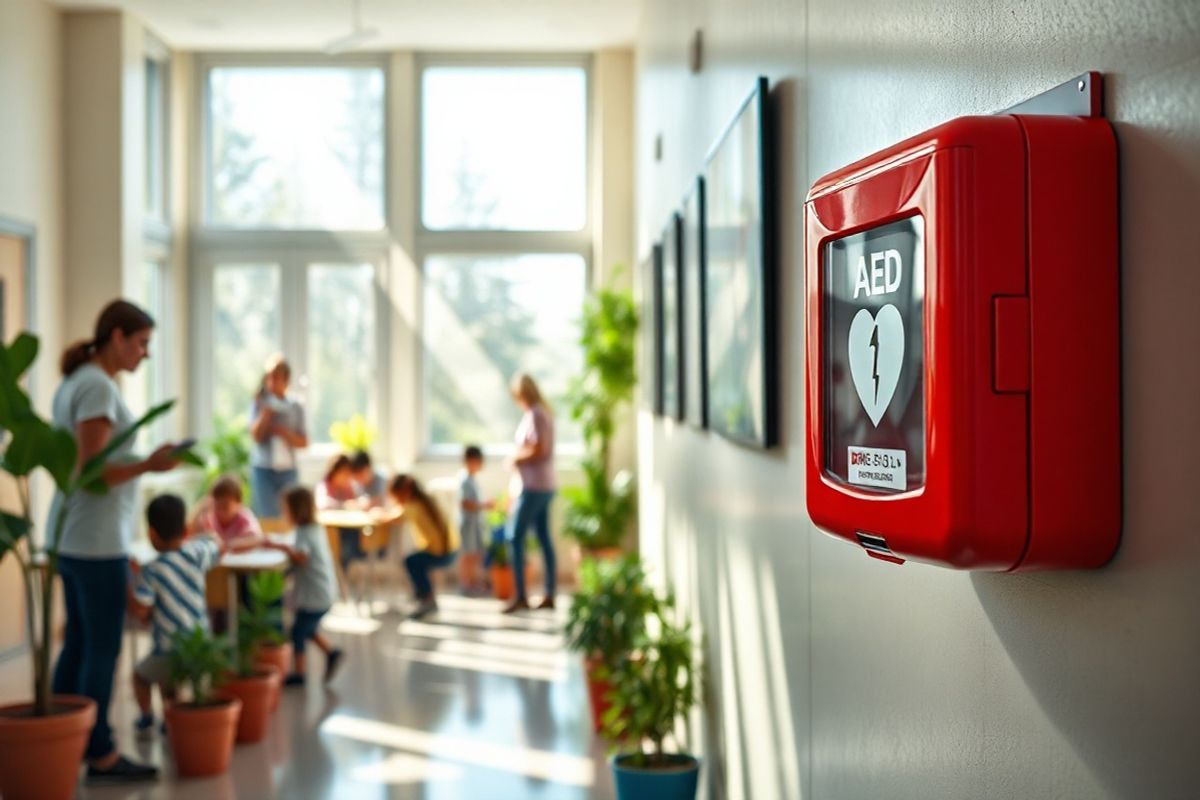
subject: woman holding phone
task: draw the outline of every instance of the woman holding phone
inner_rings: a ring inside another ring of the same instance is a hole
[[[66,631],[53,679],[53,692],[88,696],[97,703],[96,721],[85,752],[88,783],[114,783],[156,779],[158,769],[125,759],[116,748],[107,715],[125,615],[130,547],[138,517],[136,481],[142,473],[167,471],[177,466],[182,443],[164,445],[142,460],[132,453],[133,436],[111,454],[102,476],[109,489],[103,496],[79,491],[65,501],[59,493],[53,498],[46,530],[54,530],[59,515],[66,513],[58,560],[66,607]],[[155,322],[145,311],[128,302],[116,299],[103,309],[96,322],[92,340],[76,342],[63,353],[61,364],[63,378],[53,398],[52,418],[55,426],[71,431],[77,440],[79,466],[87,462],[136,421],[123,400],[115,379],[123,371],[133,372],[146,357]]]

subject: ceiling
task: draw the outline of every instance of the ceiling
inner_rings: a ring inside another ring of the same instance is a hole
[[[380,35],[362,46],[366,50],[408,49],[437,50],[578,51],[632,45],[640,18],[642,0],[360,0],[362,27],[379,29]],[[46,0],[64,9],[124,9],[141,20],[174,50],[320,51],[327,41],[351,32],[353,0]]]

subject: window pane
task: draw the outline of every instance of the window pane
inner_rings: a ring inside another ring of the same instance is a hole
[[[165,90],[165,65],[156,60],[147,58],[145,64],[145,155],[146,159],[145,178],[145,210],[148,216],[165,222],[165,164],[166,116],[164,112]]]
[[[578,230],[584,227],[586,210],[587,128],[586,72],[580,67],[526,68],[500,67],[430,67],[423,72],[423,222],[430,229]]]
[[[228,422],[245,419],[261,380],[263,368],[268,358],[281,350],[280,269],[276,264],[220,264],[214,270],[213,303],[213,408],[215,417]]]
[[[423,317],[426,437],[430,445],[510,444],[519,416],[507,389],[510,378],[519,371],[530,372],[557,411],[558,445],[578,444],[582,439],[576,426],[568,419],[562,399],[570,378],[582,369],[578,327],[585,290],[585,261],[578,255],[566,254],[499,257],[435,256],[425,261]]]
[[[374,422],[373,389],[381,379],[378,373],[376,353],[375,270],[371,264],[311,264],[308,269],[308,404],[309,434],[314,442],[330,442],[330,425],[359,413]]]
[[[132,413],[138,418],[153,405],[166,399],[163,375],[163,359],[166,354],[163,273],[166,265],[161,261],[147,260],[140,265],[136,283],[136,291],[130,300],[148,312],[158,323],[149,348],[149,357],[132,373],[126,374],[123,394]],[[136,447],[141,451],[147,451],[161,439],[165,421],[161,418],[140,431],[136,440]]]
[[[384,80],[382,69],[333,67],[289,68],[214,68],[209,72],[208,221],[224,226],[380,230],[384,224],[383,178]]]

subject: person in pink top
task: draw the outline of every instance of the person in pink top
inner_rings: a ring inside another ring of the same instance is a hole
[[[540,544],[545,566],[546,595],[537,608],[553,610],[555,603],[555,579],[556,559],[549,525],[550,505],[555,493],[556,485],[553,456],[555,441],[553,414],[533,378],[522,372],[514,377],[510,387],[514,401],[523,413],[515,434],[515,449],[511,461],[520,476],[521,490],[509,515],[507,537],[512,544],[516,597],[504,613],[511,613],[530,608],[526,592],[524,563],[525,555],[525,539],[531,525],[534,529]]]
[[[241,482],[233,476],[225,475],[217,479],[211,488],[208,500],[202,505],[195,518],[194,530],[214,533],[231,551],[242,551],[258,547],[263,541],[263,533],[255,514],[243,505],[244,498]]]

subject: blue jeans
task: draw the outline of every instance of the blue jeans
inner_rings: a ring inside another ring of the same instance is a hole
[[[58,562],[66,605],[66,626],[63,646],[54,671],[52,689],[55,694],[70,694],[87,696],[97,703],[96,719],[84,756],[89,759],[102,758],[115,750],[108,711],[121,644],[130,567],[126,558],[93,560],[60,556]]]
[[[543,553],[545,569],[546,595],[549,599],[555,597],[556,574],[556,560],[550,533],[549,516],[550,504],[555,494],[554,490],[543,491],[525,490],[518,498],[509,520],[508,537],[512,543],[514,574],[517,600],[527,600],[525,581],[525,540],[529,527],[533,526]]]
[[[314,611],[297,609],[291,634],[292,642],[295,654],[304,655],[306,642],[314,638],[318,632],[320,621],[329,610]]]
[[[456,553],[450,553],[438,556],[426,551],[416,551],[405,558],[405,566],[413,583],[414,591],[419,599],[431,598],[433,589],[429,575],[431,570],[448,566],[455,560]]]
[[[283,470],[275,470],[267,467],[253,466],[251,472],[252,511],[259,518],[281,518],[283,514],[280,499],[283,490],[298,483],[299,478],[297,469]]]

